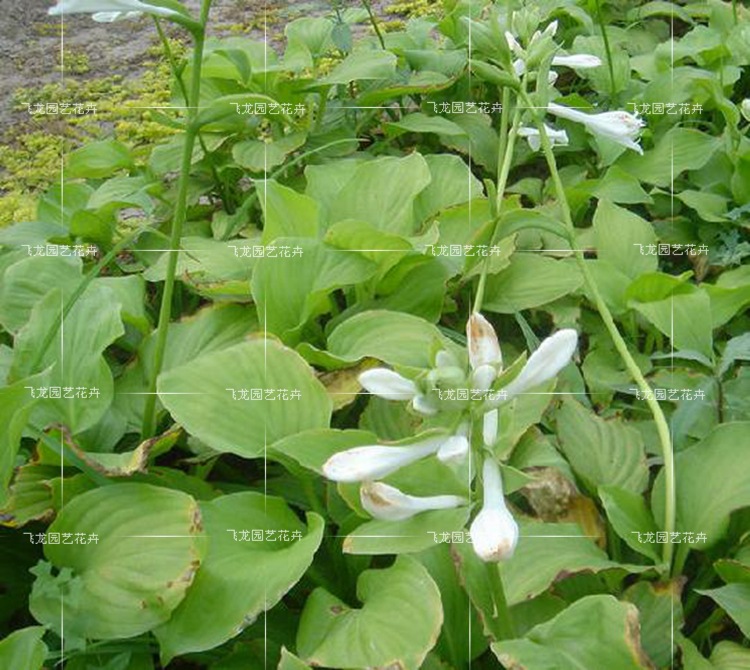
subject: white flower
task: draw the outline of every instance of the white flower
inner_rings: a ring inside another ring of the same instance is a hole
[[[507,43],[509,47],[517,56],[521,56],[524,52],[520,45],[511,32],[505,30],[505,38]]]
[[[379,445],[355,447],[335,454],[328,459],[322,467],[323,475],[332,481],[343,482],[355,482],[379,479],[388,475],[409,464],[436,452],[449,438],[441,436],[422,441],[408,446],[392,447]]]
[[[179,12],[165,7],[157,6],[138,0],[58,0],[57,4],[48,10],[48,15],[54,15],[80,13],[93,13],[95,20],[107,22],[127,17],[132,18],[134,14],[144,12],[158,16],[165,17],[181,16]]]
[[[360,487],[360,498],[363,508],[376,519],[391,521],[397,521],[409,518],[424,511],[454,508],[467,503],[466,499],[453,495],[444,495],[421,497],[409,495],[390,485],[380,482],[367,482]]]
[[[557,375],[569,362],[577,346],[577,332],[572,329],[563,329],[544,340],[532,354],[517,377],[502,389],[504,396],[503,400],[509,400],[530,388],[536,387]]]
[[[412,406],[415,411],[425,416],[434,416],[438,411],[438,407],[434,399],[430,396],[423,394],[417,394],[412,400]]]
[[[466,328],[467,346],[471,368],[475,370],[484,365],[502,367],[502,355],[494,328],[484,316],[478,312],[473,312],[467,322]]]
[[[483,419],[483,441],[486,446],[490,447],[494,445],[497,439],[498,433],[499,413],[498,409],[492,409],[484,414]]]
[[[470,427],[468,422],[465,422],[460,425],[455,434],[447,439],[438,450],[436,454],[439,460],[446,463],[460,461],[465,457],[469,450],[470,445],[469,441]]]
[[[539,129],[531,127],[521,127],[518,131],[518,135],[526,138],[530,147],[534,151],[538,151],[541,146],[541,139]],[[567,146],[569,142],[567,134],[565,130],[558,130],[550,127],[545,124],[544,127],[548,138],[552,146]]]
[[[745,120],[750,121],[750,98],[747,98],[742,101],[740,105],[740,109],[741,113]]]
[[[389,400],[410,400],[417,396],[419,391],[415,383],[408,379],[391,370],[383,368],[374,368],[364,372],[359,375],[359,382],[366,390],[373,394]]]
[[[547,111],[557,116],[584,124],[588,130],[596,135],[612,140],[621,145],[634,150],[642,155],[643,151],[639,144],[635,141],[645,123],[636,116],[624,111],[605,112],[596,114],[587,114],[580,111],[553,103],[549,103]]]
[[[492,457],[486,457],[483,466],[483,480],[484,492],[483,507],[472,523],[469,530],[473,549],[480,559],[486,562],[497,562],[511,558],[514,552],[518,540],[519,530],[516,522],[508,510],[503,496],[502,483],[499,467]]]
[[[143,13],[136,11],[130,12],[99,12],[92,14],[92,19],[97,22],[108,23],[124,19],[128,20],[135,19],[141,16]]]
[[[555,56],[552,61],[552,66],[561,66],[582,69],[587,69],[601,66],[602,62],[598,57],[588,54],[575,54],[577,55],[559,56]]]

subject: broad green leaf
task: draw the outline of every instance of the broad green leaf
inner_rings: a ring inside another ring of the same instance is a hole
[[[710,659],[712,666],[716,670],[750,670],[750,649],[734,642],[725,640],[720,642],[713,648]]]
[[[359,526],[346,537],[343,544],[343,552],[353,554],[402,554],[419,552],[434,546],[442,533],[451,533],[463,530],[469,517],[469,507],[452,509],[427,511],[401,521],[391,521],[371,520]]]
[[[316,589],[307,599],[298,631],[297,640],[298,653],[307,664],[335,668],[364,668],[397,666],[407,670],[419,668],[429,651],[436,643],[443,620],[440,592],[426,569],[415,560],[401,555],[390,568],[379,570],[368,570],[360,575],[357,585],[357,597],[364,605],[356,610],[321,588]]]
[[[247,307],[229,304],[219,304],[203,308],[196,313],[168,325],[167,342],[160,372],[165,372],[171,369],[191,362],[202,355],[217,351],[239,343],[253,330],[257,330],[258,324],[254,314]],[[142,342],[139,354],[145,370],[146,379],[150,376],[156,342],[156,331]]]
[[[484,306],[485,310],[507,314],[542,306],[577,290],[583,282],[580,272],[572,260],[555,260],[535,254],[518,253],[512,257],[509,267],[498,274],[488,278]]]
[[[592,539],[585,536],[578,524],[562,523],[521,522],[519,542],[512,558],[503,565],[501,573],[508,603],[512,605],[537,596],[557,581],[579,572],[596,572],[613,569],[622,569],[631,572],[638,572],[648,569],[643,566],[626,565],[611,561]]]
[[[322,465],[335,453],[359,446],[373,445],[378,443],[377,437],[370,432],[355,430],[339,430],[326,428],[305,431],[282,438],[268,447],[268,457],[277,459],[284,463],[290,459],[307,469],[311,470],[322,476]]]
[[[504,666],[511,668],[532,668],[540,670],[578,670],[600,668],[611,670],[639,670],[653,667],[640,644],[638,612],[634,605],[621,602],[609,595],[591,595],[578,600],[548,622],[536,626],[522,639],[497,642],[492,645],[493,651]]]
[[[328,340],[328,352],[318,352],[309,345],[302,344],[299,348],[306,358],[316,363],[320,360],[334,367],[340,367],[348,363],[354,363],[366,357],[371,357],[393,365],[402,365],[425,369],[431,364],[430,351],[434,343],[438,342],[446,346],[446,339],[434,325],[423,319],[406,313],[377,310],[357,314],[338,325],[330,334]]]
[[[721,540],[727,528],[730,515],[733,511],[750,505],[750,477],[746,468],[737,466],[746,458],[747,438],[750,422],[738,422],[719,425],[702,441],[676,454],[675,459],[675,476],[679,484],[676,489],[677,515],[677,528],[683,532],[705,533],[706,541],[693,543],[690,548],[702,550],[709,548]],[[664,473],[660,472],[654,484],[652,505],[657,519],[662,518],[664,506]]]
[[[38,401],[31,398],[27,385],[44,384],[44,376],[39,375],[34,377],[25,379],[11,385],[0,388],[0,423],[3,427],[0,437],[0,498],[0,505],[5,505],[8,495],[8,486],[12,478],[21,439],[33,406]]]
[[[384,79],[389,77],[395,73],[397,58],[392,52],[380,50],[362,50],[349,55],[340,63],[324,78],[320,80],[320,84],[347,84],[356,80]]]
[[[259,614],[274,607],[307,570],[321,541],[325,524],[322,518],[312,512],[308,517],[309,531],[282,499],[270,497],[254,492],[243,492],[223,496],[200,505],[205,529],[209,539],[207,553],[185,598],[173,613],[169,621],[154,631],[161,647],[162,662],[166,665],[174,656],[214,648],[229,640],[255,621]],[[261,531],[262,539],[254,538],[256,532]]]
[[[57,421],[66,424],[74,434],[94,426],[103,416],[113,399],[113,375],[103,355],[104,350],[125,332],[120,317],[120,305],[113,291],[101,284],[92,284],[75,304],[66,317],[62,319],[62,295],[56,288],[35,305],[28,323],[18,334],[12,371],[13,378],[20,378],[51,367],[48,386],[72,389],[69,395],[62,389],[59,397],[42,398],[32,414],[31,423],[40,428]],[[56,335],[47,349],[42,351],[43,342],[51,329]],[[35,360],[41,361],[33,368]],[[87,389],[79,393],[80,388]]]
[[[623,597],[637,606],[639,611],[641,641],[643,649],[659,668],[663,668],[669,665],[674,653],[672,638],[673,632],[681,629],[684,623],[684,618],[681,601],[682,585],[676,580],[665,583],[639,581],[624,592]]]
[[[643,302],[631,299],[629,304],[640,313],[660,331],[672,340],[675,349],[696,351],[709,359],[713,358],[712,322],[710,318],[695,319],[695,314],[711,314],[710,298],[706,292],[698,288],[689,293],[674,294],[665,299]]]
[[[177,421],[193,435],[217,451],[233,453],[250,458],[263,454],[265,447],[286,436],[308,429],[327,428],[331,412],[331,402],[323,386],[299,355],[275,341],[257,339],[201,356],[193,361],[160,375],[157,388],[161,402]],[[265,392],[282,390],[299,391],[298,399],[272,399]],[[249,397],[251,389],[261,389],[262,399],[242,399],[241,389],[246,389]]]
[[[363,221],[345,220],[332,225],[327,230],[324,241],[328,244],[337,248],[355,251],[379,266],[379,270],[377,277],[381,277],[412,250],[412,244],[404,237],[384,232]]]
[[[67,228],[70,224],[75,213],[86,208],[89,198],[94,190],[86,184],[77,182],[68,182],[61,184],[54,184],[48,188],[39,200],[37,207],[37,219],[45,223]],[[59,234],[64,235],[66,229],[62,229]],[[39,242],[47,241],[51,236],[45,238]],[[41,256],[37,258],[45,258]]]
[[[591,193],[600,200],[607,200],[615,203],[628,204],[651,203],[652,199],[641,186],[637,178],[626,172],[616,165],[612,165],[601,179],[591,181],[592,187]]]
[[[317,237],[319,225],[318,206],[314,199],[299,193],[273,180],[267,181],[256,181],[256,185],[259,195],[259,201],[263,210],[264,220],[264,226],[262,238],[264,244],[268,244],[280,237]]]
[[[744,583],[733,583],[718,588],[706,590],[697,590],[696,592],[709,597],[720,605],[734,621],[746,637],[750,637],[750,584]]]
[[[304,145],[307,136],[303,133],[293,133],[286,136],[266,142],[261,140],[245,140],[234,145],[232,149],[232,156],[239,165],[253,172],[269,172],[283,163],[291,153]]]
[[[637,493],[643,492],[648,480],[648,473],[642,436],[636,429],[618,420],[606,420],[602,419],[576,401],[566,398],[557,414],[557,430],[563,452],[578,476],[593,490],[602,485],[613,485]]]
[[[465,131],[459,126],[445,117],[437,116],[429,116],[420,112],[414,112],[404,116],[400,121],[387,123],[386,128],[403,132],[426,133],[433,133],[449,135],[466,135]],[[402,133],[390,131],[395,135]]]
[[[656,271],[658,266],[658,257],[641,253],[647,244],[657,244],[657,237],[649,223],[635,214],[608,201],[600,201],[593,219],[598,259],[609,263],[633,280],[643,273]]]
[[[2,276],[0,287],[0,325],[14,335],[28,320],[35,304],[53,288],[60,288],[66,298],[74,291],[82,277],[81,271],[82,263],[79,257],[65,257],[33,256],[21,260],[11,265]]]
[[[618,166],[641,181],[663,187],[667,187],[685,170],[696,170],[705,166],[722,144],[721,138],[693,129],[674,127],[660,138],[653,149],[647,151],[641,156],[633,152],[629,152],[618,160]]]
[[[650,532],[655,534],[659,529],[643,497],[638,493],[614,486],[599,486],[598,492],[610,523],[618,535],[634,550],[650,558],[656,562],[660,563],[660,556],[656,545],[648,542],[639,542],[638,538],[643,534]]]
[[[194,577],[205,550],[199,509],[193,498],[179,491],[142,484],[122,483],[95,489],[77,496],[65,506],[49,528],[47,533],[61,533],[61,539],[84,533],[86,544],[45,544],[45,556],[49,563],[42,561],[34,570],[36,578],[30,600],[30,609],[35,618],[60,634],[61,615],[65,622],[65,634],[74,638],[105,639],[126,638],[141,634],[166,621],[183,598]],[[92,535],[99,539],[95,542],[87,542]],[[60,571],[53,576],[52,566]]]
[[[338,288],[363,282],[374,274],[376,266],[355,252],[338,250],[320,241],[302,238],[278,238],[275,243],[299,248],[302,254],[281,258],[261,258],[256,264],[252,280],[252,294],[257,306],[259,317],[265,329],[293,341],[298,339],[299,329],[310,319],[330,311],[329,293]]]
[[[415,232],[414,206],[416,197],[431,181],[430,169],[424,157],[417,153],[402,158],[384,157],[362,163],[354,171],[339,193],[331,208],[329,216],[332,223],[347,219],[363,220],[381,230],[407,236]]]
[[[483,193],[482,183],[473,175],[469,167],[460,157],[446,154],[433,154],[424,157],[430,171],[431,179],[426,188],[420,192],[415,201],[415,217],[417,222],[423,222],[436,215],[443,210],[482,197]]]
[[[49,650],[42,640],[45,630],[43,626],[32,626],[16,630],[0,641],[0,666],[10,669],[41,670]]]
[[[128,168],[133,164],[129,149],[123,144],[114,140],[99,141],[89,142],[69,155],[66,168],[67,174],[71,177],[82,177],[98,179],[109,176],[122,169]]]

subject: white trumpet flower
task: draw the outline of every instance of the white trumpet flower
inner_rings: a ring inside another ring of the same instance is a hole
[[[635,140],[638,138],[641,128],[646,124],[636,116],[624,111],[616,111],[593,114],[587,114],[577,110],[550,102],[547,108],[548,112],[562,118],[581,123],[592,133],[615,142],[643,155],[643,150]]]
[[[507,508],[503,494],[502,481],[498,464],[492,458],[488,457],[484,459],[483,470],[483,480],[484,492],[482,509],[472,522],[469,531],[474,551],[483,562],[497,562],[509,559],[513,554],[518,541],[519,531],[517,523]]]
[[[164,7],[158,6],[139,0],[58,0],[57,4],[48,10],[48,15],[55,15],[79,13],[91,13],[97,21],[108,22],[126,17],[130,18],[139,13],[148,13],[153,15],[168,18],[181,15],[178,11]]]
[[[538,151],[541,146],[541,139],[539,129],[531,127],[522,127],[518,129],[518,135],[526,138],[530,148],[534,151]],[[565,130],[558,130],[550,127],[545,124],[544,127],[548,138],[552,146],[567,146],[569,142],[567,134]]]
[[[740,105],[740,109],[741,113],[745,120],[750,121],[750,98],[747,98],[742,101]]]
[[[410,400],[414,398],[419,394],[419,390],[415,383],[393,371],[385,368],[374,368],[364,372],[359,375],[359,383],[369,392],[380,397],[390,400]]]
[[[360,489],[360,498],[363,508],[376,519],[391,521],[403,520],[425,511],[444,509],[450,509],[467,504],[467,500],[461,497],[453,495],[442,495],[421,497],[405,494],[397,488],[381,482],[365,482]]]
[[[498,409],[494,409],[485,413],[483,417],[483,441],[486,446],[490,447],[494,445],[497,439],[498,433],[499,417],[499,413]]]
[[[556,376],[569,362],[577,346],[577,332],[572,329],[563,329],[544,340],[532,354],[517,377],[502,389],[505,402],[529,389],[540,385]]]
[[[323,475],[330,480],[340,482],[350,482],[370,481],[382,478],[411,463],[437,452],[449,437],[440,436],[407,446],[393,447],[378,445],[355,447],[332,455],[322,466]]]
[[[598,67],[602,65],[602,61],[596,56],[589,54],[574,54],[576,55],[558,56],[553,57],[552,64],[554,66],[560,66],[581,69],[588,69]]]
[[[136,19],[142,15],[142,13],[138,11],[133,11],[131,12],[99,12],[92,14],[92,19],[97,22],[104,23],[109,23],[121,20],[122,19]]]

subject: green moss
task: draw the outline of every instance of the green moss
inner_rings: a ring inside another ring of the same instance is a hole
[[[407,18],[432,15],[439,13],[442,9],[442,3],[438,0],[404,0],[390,5],[385,8],[385,12],[389,14],[402,16]]]
[[[90,71],[90,62],[87,54],[83,52],[71,50],[63,50],[62,54],[58,51],[56,55],[57,68],[67,74],[84,74]]]

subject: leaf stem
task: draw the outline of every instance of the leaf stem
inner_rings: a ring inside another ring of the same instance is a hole
[[[376,19],[372,11],[371,2],[368,0],[361,0],[363,5],[367,12],[370,21],[376,34],[381,46],[385,50],[386,48],[384,38],[381,32]]]
[[[586,262],[582,251],[573,243],[573,252],[591,297],[609,333],[614,345],[632,378],[643,392],[655,422],[660,443],[664,464],[666,496],[663,527],[666,532],[671,534],[675,529],[676,500],[674,458],[669,427],[665,416],[642,372],[629,350],[621,334]],[[562,210],[563,220],[571,236],[571,243],[575,238],[575,229],[566,195],[557,167],[552,147],[542,121],[523,90],[524,103],[532,110],[533,117],[540,134],[541,145],[550,171],[556,194]],[[663,545],[663,560],[669,571],[672,561],[672,544],[668,542]]]
[[[182,229],[187,215],[187,199],[193,150],[198,132],[195,120],[197,116],[200,93],[201,76],[205,35],[205,28],[212,0],[203,0],[201,7],[201,30],[194,32],[194,46],[192,62],[192,75],[188,103],[187,120],[177,195],[171,231],[164,290],[160,307],[153,366],[146,397],[141,436],[145,439],[154,436],[156,420],[156,391],[157,379],[162,367],[171,315],[172,302]]]

